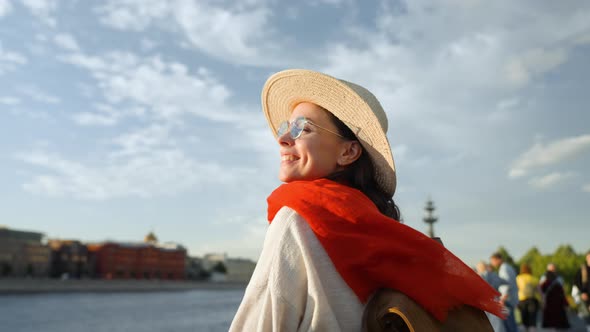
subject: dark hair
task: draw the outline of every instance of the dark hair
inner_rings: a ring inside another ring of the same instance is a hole
[[[526,263],[522,263],[520,267],[520,273],[523,274],[531,274],[532,272],[530,265]]]
[[[500,252],[496,252],[494,253],[489,257],[494,258],[504,260],[504,259],[501,253]]]
[[[385,193],[377,184],[374,177],[374,166],[368,154],[363,149],[359,158],[353,163],[341,171],[331,174],[327,178],[334,181],[346,184],[364,193],[377,207],[382,214],[399,221],[400,219],[400,210],[393,200],[392,196]],[[349,127],[334,115],[330,112],[326,110],[335,126],[337,127],[339,134],[348,140],[354,141],[358,141],[358,139]]]

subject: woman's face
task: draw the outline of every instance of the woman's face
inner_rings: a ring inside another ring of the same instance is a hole
[[[292,139],[288,131],[277,139],[280,146],[281,163],[279,174],[279,179],[284,182],[289,182],[299,180],[313,180],[325,177],[342,168],[342,154],[346,152],[347,147],[351,141],[347,141],[336,135],[311,124],[306,124],[304,129],[300,136],[296,139]],[[298,117],[302,116],[321,127],[337,133],[338,131],[336,127],[331,120],[327,111],[314,104],[305,102],[297,105],[294,109],[289,120],[290,122]]]

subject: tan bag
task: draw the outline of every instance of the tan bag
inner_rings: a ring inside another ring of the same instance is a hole
[[[465,305],[450,311],[445,322],[441,323],[428,313],[421,306],[402,293],[391,289],[381,289],[374,295],[366,306],[363,317],[362,332],[382,332],[380,331],[402,332],[493,332],[493,329],[485,313],[482,311],[473,307]]]

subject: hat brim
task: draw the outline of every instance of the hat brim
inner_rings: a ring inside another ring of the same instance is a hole
[[[396,187],[396,179],[395,166],[390,146],[386,135],[387,127],[387,120],[384,112],[376,98],[364,88],[342,80],[320,73],[308,70],[298,69],[292,69],[279,72],[271,76],[267,81],[262,92],[262,104],[264,113],[274,136],[277,137],[277,130],[281,122],[287,120],[296,105],[302,102],[308,102],[316,104],[329,111],[342,121],[353,131],[373,163],[376,182],[386,194],[393,195]]]

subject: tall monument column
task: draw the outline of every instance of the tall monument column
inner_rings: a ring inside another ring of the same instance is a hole
[[[436,210],[435,209],[433,201],[429,198],[426,204],[425,209],[426,213],[423,219],[424,222],[428,224],[428,234],[431,238],[435,238],[433,224],[439,219],[432,213]]]

